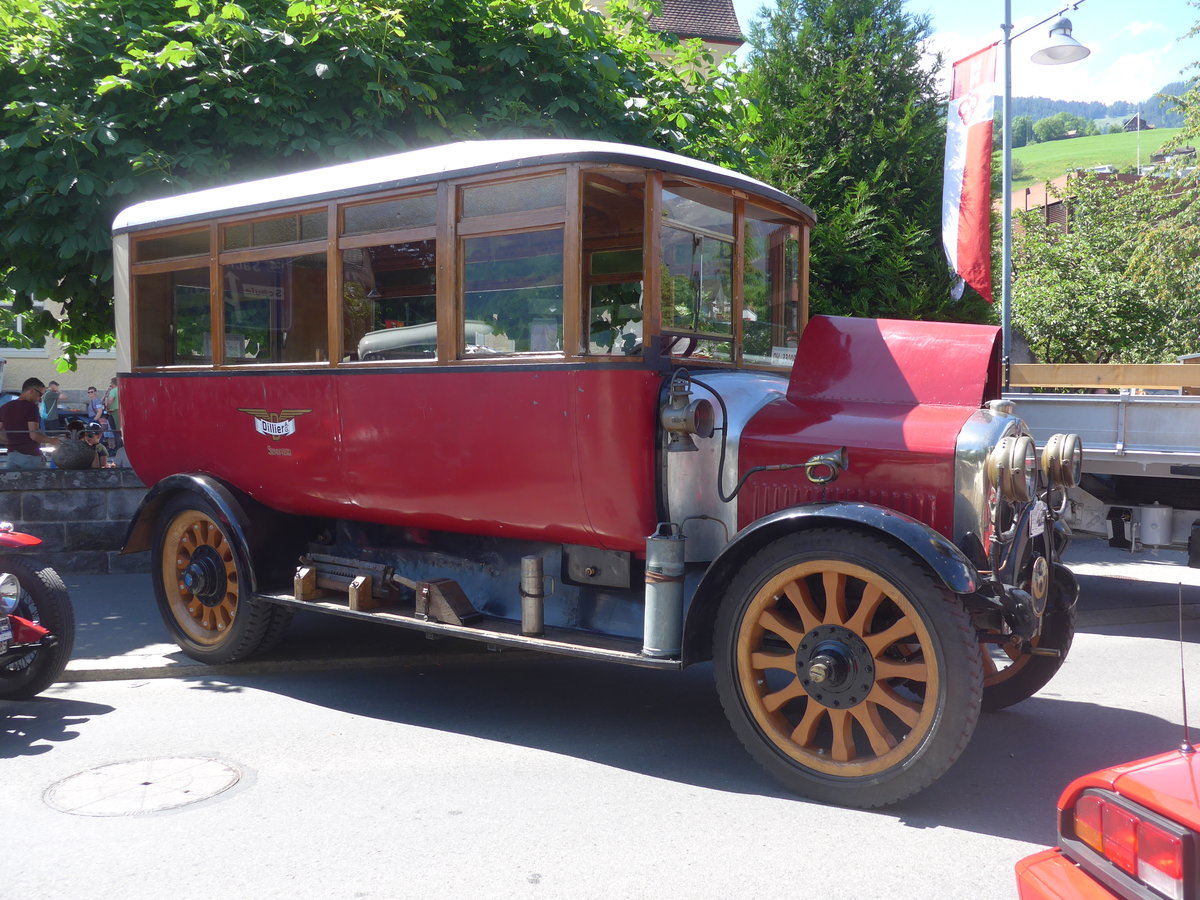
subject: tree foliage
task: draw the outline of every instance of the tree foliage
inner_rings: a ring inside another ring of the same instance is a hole
[[[820,220],[812,235],[811,297],[814,312],[898,317],[981,320],[990,314],[983,300],[975,296],[954,305],[950,298],[951,279],[940,244],[940,200],[945,137],[943,101],[935,86],[940,60],[931,68],[922,59],[929,18],[908,14],[901,0],[782,0],[752,29],[747,92],[763,111],[757,134],[767,155],[758,175],[811,204]]]
[[[1094,121],[1068,112],[1059,112],[1051,116],[1039,120],[1032,125],[1032,132],[1034,140],[1038,142],[1046,142],[1063,138],[1074,132],[1073,136],[1083,136],[1094,135],[1098,132]]]
[[[1048,224],[1040,211],[1017,214],[1018,227],[1014,231],[1013,324],[1024,336],[1037,359],[1046,363],[1173,362],[1179,354],[1200,352],[1200,262],[1195,249],[1200,243],[1200,183],[1190,180],[1142,179],[1131,185],[1095,174],[1073,177],[1061,197],[1068,203],[1070,230],[1064,234],[1060,225]]]
[[[1169,147],[1177,147],[1189,142],[1200,140],[1200,76],[1193,75],[1188,82],[1178,85],[1173,85],[1164,91],[1164,104],[1173,104],[1175,113],[1182,118],[1181,130],[1170,142]],[[1200,21],[1188,31],[1184,38],[1194,38],[1200,35]],[[1200,0],[1189,0],[1190,6],[1200,9]],[[1188,68],[1192,70],[1200,70],[1200,62],[1195,62]],[[1173,86],[1177,90],[1169,90]]]
[[[582,0],[396,0],[384,5],[352,0],[243,0],[239,3],[216,0],[149,0],[4,0],[0,13],[0,235],[0,276],[18,311],[28,310],[31,297],[64,302],[68,319],[26,318],[26,333],[37,339],[47,330],[61,337],[68,358],[112,340],[110,229],[115,212],[132,202],[198,188],[421,146],[477,137],[566,136],[616,140],[673,150],[726,165],[744,164],[753,107],[737,101],[731,79],[712,74],[713,62],[699,45],[651,33],[641,12],[614,1],[606,18],[587,9]]]

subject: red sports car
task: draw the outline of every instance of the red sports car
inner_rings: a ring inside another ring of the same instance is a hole
[[[1126,898],[1189,900],[1200,897],[1200,873],[1197,868],[1197,846],[1200,833],[1200,755],[1187,743],[1178,750],[1094,772],[1071,782],[1058,801],[1058,847],[1038,852],[1016,863],[1019,896],[1024,900],[1051,898]]]

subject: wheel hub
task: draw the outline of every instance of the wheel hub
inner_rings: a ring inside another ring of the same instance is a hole
[[[838,625],[821,625],[810,631],[802,640],[797,650],[796,661],[797,676],[808,695],[822,705],[831,708],[846,708],[855,706],[864,701],[875,682],[874,659],[867,645],[855,632]]]
[[[182,572],[181,579],[184,586],[206,607],[216,607],[221,603],[227,591],[228,581],[224,562],[213,547],[204,545],[197,548],[192,555],[191,562]]]

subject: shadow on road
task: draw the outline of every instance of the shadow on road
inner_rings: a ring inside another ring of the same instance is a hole
[[[0,701],[0,759],[39,755],[52,751],[55,744],[76,739],[82,735],[79,728],[95,717],[112,712],[114,707],[59,697],[39,697],[26,701]]]
[[[196,690],[259,689],[355,715],[541,750],[708,789],[791,799],[744,751],[726,721],[713,688],[711,666],[698,666],[681,673],[662,673],[570,659],[526,657],[500,664],[458,663],[418,668],[190,679]],[[958,763],[938,783],[904,803],[878,812],[916,828],[947,827],[1023,841],[1054,843],[1054,802],[1068,781],[1091,770],[1170,749],[1178,744],[1182,731],[1177,725],[1147,714],[1052,698],[1034,698],[1012,709],[982,717],[973,740]],[[405,759],[397,764],[420,769],[420,760]]]

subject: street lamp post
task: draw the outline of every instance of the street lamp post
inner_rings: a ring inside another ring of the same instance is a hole
[[[1086,0],[1079,0],[1013,36],[1011,0],[1004,0],[1004,84],[1002,104],[1002,262],[1001,295],[1002,348],[1004,367],[1007,374],[1012,349],[1011,320],[1012,248],[1012,137],[1011,133],[1012,71],[1011,45],[1013,40],[1061,15],[1068,10],[1076,10]],[[1089,55],[1091,51],[1073,39],[1070,20],[1060,18],[1051,29],[1049,44],[1031,55],[1032,62],[1043,65],[1055,65],[1078,61]]]

